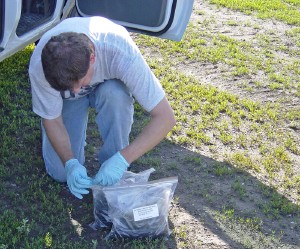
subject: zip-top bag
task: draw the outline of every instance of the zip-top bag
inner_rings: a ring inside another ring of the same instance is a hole
[[[112,225],[110,217],[108,215],[108,207],[106,198],[104,194],[103,190],[105,187],[98,185],[93,185],[92,188],[93,195],[94,215],[95,221],[90,224],[90,227],[95,230],[102,228],[108,228]],[[115,186],[127,184],[138,183],[143,183],[147,182],[149,178],[151,173],[155,171],[154,167],[149,169],[138,173],[135,173],[128,171],[125,172],[121,179]]]
[[[138,238],[149,237],[154,238],[162,236],[167,237],[171,234],[168,222],[168,212],[178,181],[178,177],[170,177],[143,183],[135,183],[103,188],[103,192],[106,198],[108,207],[108,216],[111,220],[112,226],[110,233],[106,237],[106,239],[117,238]]]

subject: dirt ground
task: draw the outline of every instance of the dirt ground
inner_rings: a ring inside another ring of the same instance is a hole
[[[244,172],[239,172],[231,165],[214,160],[208,150],[193,151],[164,140],[151,155],[163,162],[161,168],[165,169],[152,174],[154,179],[176,175],[180,178],[170,212],[169,222],[173,233],[167,243],[168,248],[230,249],[247,248],[300,248],[300,223],[299,218],[292,215],[277,219],[268,216],[260,212],[257,207],[258,203],[263,203],[264,199],[263,191],[271,191],[264,182],[251,175]],[[221,33],[242,40],[250,40],[255,43],[257,33],[266,33],[270,30],[275,30],[278,37],[293,45],[285,33],[289,26],[273,20],[263,20],[242,13],[224,9],[218,9],[215,5],[210,5],[205,1],[196,0],[191,22],[201,22],[205,19],[214,19],[214,27],[212,32]],[[202,83],[211,84],[219,88],[249,99],[249,93],[239,86],[245,83],[245,79],[224,77],[225,65],[208,63],[183,63],[177,68],[195,77]],[[251,93],[251,99],[262,102],[267,101],[274,101],[285,94],[284,92],[272,92],[262,88]],[[256,217],[257,221],[248,225],[248,229],[239,222],[222,218],[222,210],[228,210],[229,207],[234,207],[237,217]],[[241,199],[230,187],[238,180],[246,189],[248,194]],[[225,167],[233,173],[219,179],[212,171],[213,168],[219,166]],[[256,29],[253,25],[243,26],[231,26],[227,24],[230,19],[238,23],[245,22],[255,23],[261,28]],[[92,239],[99,238],[99,232],[95,232],[87,227],[83,232]],[[287,104],[294,107],[299,107],[299,98],[295,98]],[[136,165],[134,171],[147,169],[148,165]],[[99,248],[108,248],[106,244],[100,242]],[[195,169],[195,158],[199,159],[199,165]],[[259,231],[253,229],[256,223],[260,225]],[[255,75],[263,81],[264,75]],[[247,79],[249,84],[257,79]],[[171,167],[179,163],[182,167]],[[277,193],[279,199],[284,197]],[[201,15],[196,13],[201,10]],[[104,230],[101,236],[106,234]]]
[[[204,1],[195,0],[193,13],[190,20],[195,23],[201,22],[202,24],[205,19],[212,20],[213,26],[211,30],[212,33],[223,34],[238,40],[249,42],[254,45],[259,43],[258,39],[259,35],[272,34],[274,42],[279,42],[291,48],[296,48],[295,42],[285,33],[292,28],[292,26],[275,20],[265,19],[260,19],[254,16],[247,15],[241,12],[231,10],[224,8],[218,8],[214,5],[211,5]],[[230,68],[224,68],[226,65],[206,63],[199,64],[190,64],[188,63],[178,69],[183,68],[185,72],[189,71],[194,76],[198,78],[200,82],[210,84],[215,86],[222,90],[225,90],[243,97],[249,98],[249,92],[245,90],[243,92],[242,87],[243,83],[252,84],[256,81],[263,81],[266,76],[262,74],[252,75],[247,78],[235,77],[226,77]],[[279,91],[275,92],[263,88],[259,90],[254,90],[251,94],[251,99],[261,102],[272,102],[284,97],[285,91]],[[289,99],[288,106],[300,107],[300,98]],[[290,56],[286,53],[282,53],[278,52],[277,56],[283,58],[287,58]],[[199,30],[206,30],[205,26],[199,24]],[[201,15],[196,13],[201,10]],[[229,24],[233,22],[238,25]]]

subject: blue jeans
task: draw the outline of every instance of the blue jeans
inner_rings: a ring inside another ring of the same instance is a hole
[[[99,153],[99,159],[100,165],[106,160],[118,151],[125,147],[129,144],[129,135],[133,121],[134,106],[133,106],[134,100],[125,85],[121,81],[113,79],[105,81],[98,86],[89,94],[77,100],[64,100],[62,113],[63,121],[69,135],[74,158],[78,159],[81,164],[84,164],[85,158],[84,148],[86,143],[86,132],[88,120],[88,112],[90,107],[95,108],[96,112],[96,122],[103,141],[103,145]],[[66,174],[64,166],[61,160],[53,148],[42,125],[42,144],[43,156],[47,172],[51,177],[60,182],[66,182]]]

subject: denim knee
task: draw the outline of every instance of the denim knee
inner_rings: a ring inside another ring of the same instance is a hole
[[[113,112],[115,110],[124,109],[124,107],[132,105],[134,101],[125,84],[118,80],[112,79],[114,80],[110,80],[106,81],[99,86],[96,90],[93,103],[91,105],[96,108],[97,112],[104,108],[109,109]]]
[[[104,143],[99,153],[99,159],[100,163],[104,161],[110,157],[116,152],[127,146],[129,142],[129,135],[133,121],[133,114],[134,110],[133,105],[134,101],[126,86],[121,81],[117,80],[109,80],[102,83],[96,91],[94,95],[94,106],[96,109],[97,114],[96,117],[96,122]]]

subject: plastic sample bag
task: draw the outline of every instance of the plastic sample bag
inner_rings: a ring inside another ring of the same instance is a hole
[[[105,187],[98,185],[94,185],[96,186],[92,186],[93,198],[94,211],[94,215],[95,221],[90,224],[90,227],[95,230],[102,228],[108,228],[112,225],[110,217],[108,215],[108,206],[106,198],[103,191],[106,187]],[[149,178],[151,173],[155,171],[154,167],[149,169],[138,173],[129,172],[131,171],[126,171],[119,182],[113,186],[117,186],[126,184],[139,183],[143,183],[147,182]]]
[[[108,215],[111,219],[112,223],[112,227],[110,232],[106,237],[106,239],[117,238],[127,238],[125,237],[136,238],[149,237],[154,238],[162,236],[166,237],[170,235],[170,231],[168,223],[168,210],[178,182],[178,177],[171,177],[145,183],[138,183],[109,187],[103,189],[108,205]]]

